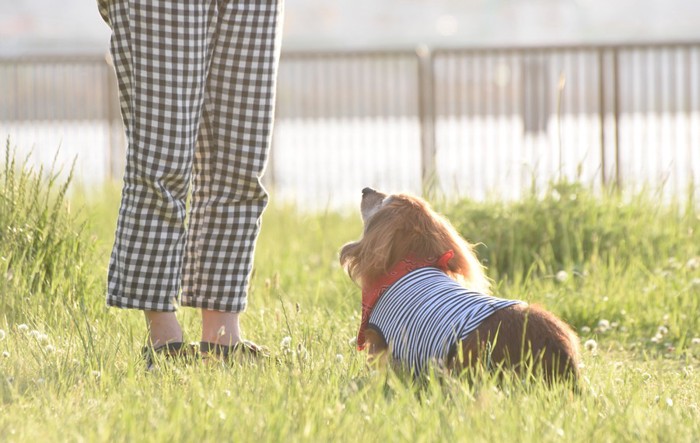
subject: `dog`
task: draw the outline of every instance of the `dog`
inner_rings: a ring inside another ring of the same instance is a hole
[[[362,192],[361,209],[364,231],[361,240],[347,244],[340,250],[340,264],[362,289],[362,318],[357,340],[358,350],[368,350],[370,362],[387,361],[408,370],[415,376],[426,374],[431,365],[457,373],[479,366],[502,373],[510,370],[517,375],[540,374],[549,383],[567,380],[575,384],[579,378],[580,348],[579,339],[571,327],[544,308],[519,301],[497,298],[490,295],[490,282],[470,243],[461,237],[448,220],[434,211],[425,200],[406,194],[389,195],[366,187]]]

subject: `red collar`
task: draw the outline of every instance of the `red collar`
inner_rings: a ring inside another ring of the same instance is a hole
[[[388,273],[380,277],[373,282],[363,283],[362,298],[362,317],[357,339],[357,346],[358,350],[364,349],[366,342],[365,332],[368,325],[370,315],[374,307],[382,294],[397,281],[409,273],[417,269],[427,267],[435,267],[446,272],[449,268],[448,263],[454,256],[454,251],[450,250],[438,258],[418,259],[414,257],[410,256],[399,261],[390,269]]]

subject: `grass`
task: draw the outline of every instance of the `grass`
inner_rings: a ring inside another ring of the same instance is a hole
[[[271,207],[265,214],[244,328],[250,337],[269,346],[276,359],[274,363],[221,366],[159,364],[158,370],[147,374],[137,352],[146,337],[140,312],[109,310],[104,306],[105,274],[118,206],[118,188],[111,186],[89,197],[65,196],[65,185],[15,163],[9,150],[0,178],[0,273],[4,276],[0,304],[0,441],[435,441],[698,441],[700,437],[700,246],[700,219],[693,204],[659,206],[651,194],[622,198],[613,194],[594,196],[577,184],[556,183],[546,193],[516,202],[460,202],[440,206],[469,240],[483,243],[479,250],[501,295],[543,304],[573,324],[585,343],[583,393],[574,397],[563,387],[546,388],[535,382],[498,384],[488,375],[472,384],[456,379],[434,379],[423,388],[412,387],[391,373],[370,371],[351,343],[359,321],[359,292],[337,265],[337,251],[344,243],[360,236],[360,217],[333,213],[303,214],[290,207]],[[193,310],[182,309],[179,314],[189,340],[198,340],[199,319]]]

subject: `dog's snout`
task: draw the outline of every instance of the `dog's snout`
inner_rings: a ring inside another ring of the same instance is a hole
[[[362,191],[362,193],[363,197],[364,197],[370,194],[372,194],[378,192],[369,187],[365,187]]]

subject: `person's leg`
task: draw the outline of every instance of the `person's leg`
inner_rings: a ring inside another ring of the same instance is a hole
[[[202,309],[202,331],[201,340],[203,342],[225,346],[232,346],[241,341],[241,336],[239,322],[239,313],[215,311]]]
[[[248,287],[261,215],[267,203],[267,194],[260,182],[267,160],[272,133],[274,101],[282,19],[282,0],[231,0],[219,2],[216,31],[213,38],[211,58],[194,167],[193,191],[188,241],[183,280],[182,305],[202,308],[202,341],[229,346],[234,345],[241,340],[237,314],[246,308]]]
[[[167,0],[155,2],[144,0],[100,0],[100,8],[112,28],[111,51],[118,79],[121,109],[128,142],[126,168],[115,241],[109,265],[107,305],[144,310],[153,346],[182,340],[182,333],[173,312],[180,287],[181,264],[185,242],[185,202],[188,190],[207,73],[208,45],[213,1],[189,1]]]
[[[179,323],[174,312],[170,312],[148,311],[144,311],[149,334],[149,345],[156,349],[166,344],[173,343],[182,342],[183,334]]]

